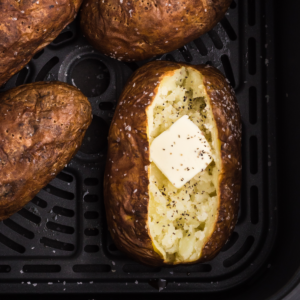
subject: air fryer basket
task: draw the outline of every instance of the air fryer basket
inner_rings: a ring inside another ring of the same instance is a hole
[[[182,48],[153,59],[179,61],[195,64],[210,64],[221,70],[227,77],[235,89],[243,120],[243,184],[239,220],[234,232],[218,256],[212,262],[188,266],[178,266],[171,268],[153,268],[144,266],[129,259],[116,249],[108,232],[105,217],[102,184],[106,155],[108,130],[118,98],[129,76],[145,62],[123,63],[100,54],[89,46],[80,32],[77,19],[71,24],[48,46],[36,55],[27,66],[7,82],[0,92],[25,83],[46,80],[60,80],[76,86],[89,98],[92,105],[94,118],[79,151],[67,167],[24,208],[9,219],[0,223],[0,293],[111,293],[194,292],[205,293],[207,299],[214,299],[213,293],[223,292],[224,298],[231,294],[231,290],[239,291],[239,286],[257,280],[273,268],[269,258],[277,232],[277,167],[276,110],[273,55],[274,49],[272,28],[267,25],[273,23],[273,1],[245,0],[234,0],[223,19],[213,30]],[[245,296],[237,299],[249,299]]]

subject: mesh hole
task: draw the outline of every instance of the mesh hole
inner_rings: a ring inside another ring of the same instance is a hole
[[[109,272],[111,271],[111,267],[108,265],[98,265],[94,264],[92,265],[74,265],[73,267],[73,271],[76,273],[98,273]]]
[[[220,50],[223,48],[223,43],[220,38],[216,31],[212,30],[208,32],[208,34],[211,39],[212,40],[215,47]]]
[[[24,273],[57,273],[61,271],[61,267],[58,265],[24,265],[23,270]]]
[[[257,138],[256,136],[252,136],[251,138],[250,136],[250,171],[252,174],[256,174],[258,171],[258,147]]]
[[[237,232],[233,232],[232,234],[225,245],[223,247],[221,251],[224,252],[228,251],[236,242],[238,240],[239,236]]]
[[[95,245],[86,245],[84,249],[85,252],[90,253],[94,253],[99,252],[99,246]]]
[[[11,271],[11,267],[8,265],[0,265],[0,273],[9,273]]]
[[[248,43],[248,70],[249,74],[254,75],[256,74],[256,40],[252,37],[253,38],[249,38]]]
[[[193,59],[191,54],[187,46],[186,45],[178,49],[184,58],[186,62],[191,62]]]
[[[59,60],[59,58],[57,57],[53,57],[45,64],[36,77],[35,81],[37,82],[40,81],[44,81],[44,80],[46,76],[51,70],[54,66],[58,64]]]
[[[160,272],[161,270],[161,268],[157,267],[143,266],[145,265],[137,264],[127,264],[122,267],[124,268],[122,268],[125,273],[136,273],[153,272]]]
[[[258,194],[258,190],[257,186],[252,186],[250,189],[250,199],[251,215],[250,213],[251,223],[253,224],[257,224],[259,220],[259,207],[258,202],[259,198]]]
[[[84,232],[85,235],[88,236],[97,236],[99,234],[99,230],[96,228],[86,228]]]
[[[24,253],[26,249],[21,245],[17,243],[5,236],[1,233],[0,234],[0,243],[1,243],[13,250],[19,253]]]
[[[239,261],[248,253],[252,246],[254,242],[254,238],[251,236],[249,236],[246,240],[242,247],[233,255],[229,258],[225,260],[224,260],[223,264],[226,268],[230,267],[235,264]]]
[[[254,26],[256,22],[255,11],[256,11],[256,7],[255,2],[257,0],[248,0],[248,23],[250,26]]]
[[[234,86],[235,88],[235,81],[231,65],[230,61],[227,55],[222,55],[221,57],[221,61],[223,65],[223,66],[226,76],[230,82],[233,88]]]
[[[255,87],[250,87],[249,90],[249,120],[251,124],[256,124],[257,120],[257,91]]]
[[[41,220],[41,218],[40,217],[36,215],[24,208],[23,208],[17,213],[19,214],[23,217],[36,224],[40,224]]]
[[[46,226],[47,226],[48,229],[59,232],[67,234],[73,234],[74,232],[74,228],[69,226],[64,225],[52,222],[47,222]]]
[[[7,227],[16,232],[22,236],[23,236],[29,239],[33,239],[34,237],[34,233],[23,227],[18,224],[12,220],[11,219],[7,219],[2,222],[7,226]]]
[[[69,209],[57,206],[53,207],[53,213],[63,216],[68,217],[70,217],[68,218],[74,217],[75,213],[74,211]]]
[[[44,244],[45,246],[61,250],[66,251],[73,251],[75,248],[73,244],[67,243],[62,242],[51,239],[44,237],[41,240],[40,238],[40,243]]]

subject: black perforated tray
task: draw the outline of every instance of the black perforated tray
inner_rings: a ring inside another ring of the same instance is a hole
[[[272,46],[268,45],[262,0],[233,1],[224,19],[210,32],[180,49],[154,59],[181,61],[197,64],[204,63],[214,65],[226,75],[235,89],[241,110],[243,123],[243,189],[238,223],[232,236],[221,252],[213,261],[203,264],[170,268],[150,268],[130,260],[117,250],[107,230],[102,193],[102,184],[106,153],[108,130],[118,98],[124,85],[132,72],[144,63],[122,63],[102,55],[89,46],[81,34],[76,21],[69,26],[48,46],[34,57],[27,67],[17,74],[2,88],[0,92],[25,83],[46,80],[60,80],[77,86],[88,96],[93,108],[94,118],[78,153],[65,169],[24,208],[9,219],[0,223],[0,293],[42,292],[46,293],[139,292],[154,292],[162,289],[166,292],[203,292],[222,291],[234,288],[253,278],[257,271],[268,267],[268,257],[274,241],[277,217],[276,185],[275,103],[268,100],[275,91],[267,85],[273,75],[268,69]]]

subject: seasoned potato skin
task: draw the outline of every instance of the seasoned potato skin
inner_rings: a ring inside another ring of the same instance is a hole
[[[150,164],[149,157],[149,143],[147,135],[148,128],[146,110],[153,101],[158,90],[158,84],[166,74],[172,75],[174,71],[183,66],[189,66],[201,72],[203,76],[207,94],[210,98],[213,114],[217,124],[221,151],[222,166],[219,177],[219,203],[218,214],[213,232],[202,251],[200,259],[194,262],[203,262],[213,259],[221,249],[232,232],[237,220],[241,183],[241,124],[239,108],[232,88],[221,73],[215,68],[202,65],[195,66],[179,63],[160,61],[154,61],[137,70],[129,80],[119,100],[109,133],[108,142],[108,153],[104,184],[104,196],[108,226],[113,239],[117,247],[131,257],[143,263],[154,266],[160,266],[165,264],[160,256],[154,250],[147,225],[149,197],[148,193],[149,177],[145,167]],[[125,129],[129,124],[131,131]]]
[[[31,59],[36,53],[53,41],[64,28],[66,26],[73,21],[83,0],[20,0],[19,2],[14,0],[0,0],[0,87],[11,77],[23,68]]]
[[[86,0],[82,6],[81,19],[81,27],[87,39],[92,46],[104,54],[123,61],[142,60],[158,55],[169,52],[181,47],[202,35],[210,30],[222,19],[232,0],[188,0],[182,1],[172,0],[168,1],[162,0],[147,1],[139,0],[114,0],[104,1]]]
[[[26,204],[49,182],[62,170],[79,148],[85,133],[92,120],[90,103],[86,97],[76,88],[61,82],[41,82],[21,86],[0,94],[0,213],[0,220],[4,220],[19,210]]]

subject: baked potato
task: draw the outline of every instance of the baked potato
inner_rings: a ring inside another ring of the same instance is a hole
[[[31,59],[36,53],[53,41],[64,28],[66,26],[73,21],[83,0],[23,0],[19,1],[11,0],[0,0],[0,87],[11,77],[23,68]]]
[[[59,82],[39,82],[21,86],[0,94],[0,220],[4,220],[19,210],[27,203],[65,167],[80,146],[86,131],[92,120],[92,114],[91,106],[87,98],[75,87]]]
[[[113,240],[119,249],[138,261],[153,266],[184,264],[208,261],[215,257],[232,233],[237,220],[241,183],[241,124],[239,108],[233,90],[228,81],[215,67],[200,65],[196,66],[180,63],[161,61],[154,61],[137,70],[129,80],[120,97],[110,129],[108,139],[108,152],[104,183],[104,199],[109,230]]]
[[[151,57],[169,52],[181,47],[202,35],[212,29],[223,17],[232,0],[190,0],[182,1],[172,0],[168,1],[162,0],[151,1],[137,0],[112,0],[106,1],[87,0],[82,7],[81,14],[81,27],[84,34],[88,41],[94,48],[108,56],[124,61],[144,60]]]

